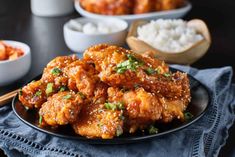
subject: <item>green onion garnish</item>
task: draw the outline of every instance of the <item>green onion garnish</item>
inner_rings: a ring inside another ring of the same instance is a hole
[[[106,109],[113,110],[121,110],[125,109],[124,104],[119,102],[115,103],[110,103],[108,102],[104,104]]]
[[[112,110],[116,110],[117,108],[115,104],[113,103],[106,103],[104,104],[106,109]]]
[[[53,83],[48,83],[46,89],[46,94],[48,95],[53,92]]]
[[[137,59],[132,55],[131,54],[127,54],[127,58],[129,59],[123,62],[118,64],[116,68],[116,72],[120,74],[121,74],[128,70],[135,71],[139,66],[143,65],[143,62],[142,62]]]
[[[192,114],[189,112],[185,112],[184,115],[184,119],[187,121],[191,120],[193,118],[193,114]]]
[[[69,93],[68,95],[66,95],[62,98],[65,99],[70,99],[72,97]]]
[[[42,92],[42,90],[41,92],[40,90],[36,92],[35,95],[36,96],[38,97],[41,96]]]
[[[158,133],[158,129],[152,125],[150,125],[148,132],[149,130],[149,134],[157,134]]]
[[[22,88],[20,88],[19,93],[20,96],[22,96],[23,92],[22,93]]]
[[[65,86],[61,86],[63,87],[60,87],[59,91],[62,92],[66,90],[68,88]]]
[[[43,116],[39,115],[39,123],[41,126],[42,122],[42,117]]]
[[[55,68],[50,72],[54,75],[57,76],[61,74],[62,73],[61,69],[60,69],[56,67],[57,68]]]
[[[78,92],[78,93],[82,99],[85,99],[85,95],[81,92]]]
[[[164,73],[163,76],[168,77],[172,76],[171,75],[170,73]]]
[[[146,74],[151,75],[156,73],[156,71],[155,70],[151,68],[148,68],[145,70]]]

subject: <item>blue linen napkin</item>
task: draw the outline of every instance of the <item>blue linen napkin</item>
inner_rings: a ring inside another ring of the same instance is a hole
[[[235,114],[235,86],[231,84],[232,72],[233,72],[231,67],[226,67],[215,69],[198,70],[190,67],[184,66],[172,65],[174,67],[187,72],[199,80],[209,88],[212,100],[207,111],[204,116],[195,123],[183,130],[148,141],[138,143],[119,145],[91,145],[77,141],[59,138],[44,134],[31,128],[20,121],[14,114],[10,105],[0,108],[0,146],[8,156],[13,157],[31,156],[36,157],[57,157],[78,156],[91,157],[95,156],[104,157],[110,156],[115,157],[133,157],[131,156],[140,157],[144,156],[147,157],[164,157],[168,156],[173,157],[177,156],[186,157],[193,156],[191,157],[206,156],[210,157],[217,156],[221,147],[224,145],[228,135],[228,130],[234,122]]]

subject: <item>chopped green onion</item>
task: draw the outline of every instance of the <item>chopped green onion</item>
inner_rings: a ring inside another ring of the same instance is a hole
[[[131,61],[139,61],[139,60],[135,58],[132,54],[127,54],[127,58]]]
[[[62,92],[66,90],[68,88],[66,86],[62,86],[62,88],[61,86],[59,91]]]
[[[166,77],[170,77],[172,75],[169,73],[164,73],[163,75]]]
[[[57,68],[55,68],[50,72],[54,75],[57,76],[61,74],[62,73],[61,69],[60,69],[56,67]]]
[[[158,73],[156,74],[160,74],[161,72],[162,71],[158,68],[157,68],[154,70]]]
[[[22,88],[20,88],[19,93],[20,96],[22,96],[23,92],[22,93]]]
[[[193,118],[193,114],[192,114],[189,112],[185,112],[184,115],[184,119],[187,121],[191,120]]]
[[[42,92],[43,91],[38,90],[35,94],[36,98],[37,97],[41,96]]]
[[[123,62],[118,64],[116,68],[116,72],[120,74],[121,74],[128,70],[135,71],[139,66],[143,65],[143,62],[142,62],[137,59],[132,55],[131,54],[127,54],[127,58],[129,59]]]
[[[157,134],[158,133],[158,129],[152,125],[150,125],[148,132],[149,130],[149,134]]]
[[[153,69],[151,68],[149,68],[145,70],[146,74],[151,75],[156,73],[157,72]]]
[[[42,117],[43,116],[39,115],[39,123],[41,126],[42,122]]]
[[[124,110],[125,108],[124,104],[119,102],[116,104],[116,105],[119,110]]]
[[[65,99],[70,99],[72,97],[69,93],[68,95],[66,95],[62,98]]]
[[[125,72],[127,69],[125,68],[119,68],[118,70],[117,68],[117,73],[121,74]]]
[[[113,110],[122,110],[126,108],[124,106],[123,103],[118,102],[116,103],[110,103],[108,102],[104,104],[106,109]]]
[[[46,94],[48,95],[53,92],[53,83],[48,83],[46,89]]]
[[[106,109],[112,110],[116,110],[117,108],[115,104],[113,103],[106,103],[104,104]]]
[[[78,92],[78,93],[82,99],[85,99],[85,95],[81,92]]]
[[[119,125],[118,124],[116,131],[116,136],[119,136],[123,134],[123,130],[121,126]]]

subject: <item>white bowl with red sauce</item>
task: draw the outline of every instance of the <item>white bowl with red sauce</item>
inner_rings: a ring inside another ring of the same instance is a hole
[[[0,60],[0,86],[4,86],[14,82],[15,81],[21,78],[29,71],[31,64],[31,54],[30,47],[27,45],[21,42],[8,40],[2,40],[1,42],[5,43],[4,44],[13,48],[20,49],[23,53],[22,55],[12,60],[7,59],[3,60]]]

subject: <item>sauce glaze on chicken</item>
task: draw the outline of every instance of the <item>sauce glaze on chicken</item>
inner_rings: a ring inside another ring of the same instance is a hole
[[[40,118],[40,126],[45,126],[58,127],[61,125],[71,125],[76,133],[87,138],[96,138],[111,139],[126,133],[134,133],[138,130],[142,130],[147,129],[152,126],[157,122],[164,123],[168,123],[175,119],[184,121],[184,113],[191,99],[189,81],[187,74],[180,72],[172,73],[164,62],[152,57],[148,55],[140,55],[126,49],[116,46],[112,46],[104,44],[89,47],[84,53],[83,59],[79,59],[74,56],[63,56],[57,57],[48,63],[40,80],[30,83],[23,88],[19,94],[19,99],[26,108],[37,110]]]

